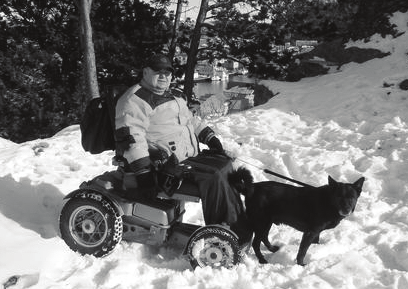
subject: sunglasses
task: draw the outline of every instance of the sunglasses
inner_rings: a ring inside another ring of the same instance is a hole
[[[172,72],[168,70],[163,69],[158,71],[152,70],[153,72],[153,74],[158,75],[162,75],[169,76],[173,73]]]

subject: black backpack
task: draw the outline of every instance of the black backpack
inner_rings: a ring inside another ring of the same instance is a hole
[[[123,86],[117,86],[113,87],[109,87],[105,96],[92,99],[88,104],[80,123],[81,137],[81,141],[83,149],[93,154],[98,154],[108,150],[115,150],[115,139],[114,135],[115,127],[115,107],[118,100],[125,90]]]

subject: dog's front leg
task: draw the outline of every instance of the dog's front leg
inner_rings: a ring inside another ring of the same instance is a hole
[[[298,253],[296,259],[298,265],[305,266],[304,259],[308,249],[314,240],[319,236],[319,232],[304,232],[300,245]]]
[[[260,247],[261,242],[262,238],[261,234],[256,232],[255,231],[255,236],[253,240],[252,245],[255,254],[261,264],[267,264],[268,262],[265,258],[261,252]]]

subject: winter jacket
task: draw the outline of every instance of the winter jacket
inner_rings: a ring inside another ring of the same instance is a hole
[[[203,122],[198,117],[194,117],[188,108],[186,100],[168,91],[162,95],[158,95],[144,88],[139,85],[135,85],[130,88],[120,97],[116,106],[116,113],[115,122],[116,130],[115,134],[116,138],[117,155],[124,157],[130,165],[142,159],[147,160],[149,155],[148,147],[157,147],[165,151],[169,157],[173,152],[179,161],[197,155],[199,151],[199,141],[205,144],[214,136],[214,132]]]

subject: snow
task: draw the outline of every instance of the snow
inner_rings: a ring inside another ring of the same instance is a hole
[[[60,237],[58,227],[58,218],[63,202],[63,197],[77,188],[81,182],[114,168],[111,164],[112,151],[96,156],[83,152],[80,143],[80,131],[77,125],[68,127],[52,137],[18,144],[0,138],[0,284],[7,284],[8,288],[193,288],[255,288],[345,288],[387,288],[400,289],[408,287],[408,92],[399,89],[398,84],[408,77],[408,32],[396,38],[373,36],[369,42],[349,42],[348,46],[377,48],[390,53],[387,57],[360,64],[350,63],[328,75],[304,79],[296,83],[264,81],[265,85],[279,94],[267,103],[247,111],[210,120],[210,124],[219,135],[226,149],[236,157],[235,166],[244,165],[251,170],[256,181],[277,179],[261,171],[264,167],[312,185],[326,185],[328,174],[338,181],[353,182],[361,176],[366,177],[362,194],[353,215],[345,219],[334,229],[322,232],[320,245],[312,245],[307,254],[305,267],[298,266],[294,261],[300,241],[301,233],[287,226],[272,227],[269,238],[283,247],[274,255],[263,249],[269,264],[259,265],[251,249],[241,264],[231,269],[214,270],[209,268],[199,268],[193,271],[188,263],[174,247],[154,248],[135,243],[121,242],[110,255],[103,258],[80,255],[71,251]],[[186,221],[197,224],[203,224],[200,204],[188,203]],[[401,32],[407,31],[408,13],[394,13],[392,20]]]

